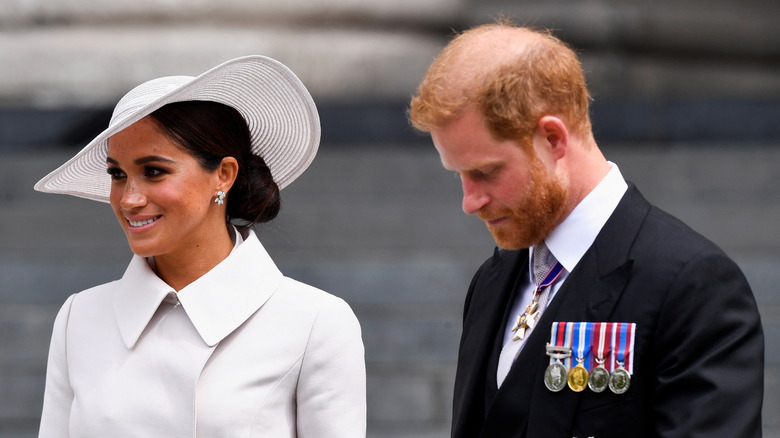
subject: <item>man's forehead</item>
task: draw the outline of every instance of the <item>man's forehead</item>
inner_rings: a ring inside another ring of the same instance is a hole
[[[483,171],[488,168],[494,167],[502,164],[508,159],[505,148],[507,145],[486,144],[474,143],[466,143],[462,145],[454,146],[442,143],[434,138],[434,144],[439,154],[440,160],[442,167],[448,170],[460,173],[475,171]],[[516,148],[516,146],[512,145],[508,147]]]
[[[511,28],[496,28],[479,34],[471,35],[464,39],[455,47],[446,62],[446,81],[449,87],[448,95],[466,95],[476,86],[481,83],[494,71],[519,56],[527,50],[528,43],[541,37],[536,34],[525,29]]]

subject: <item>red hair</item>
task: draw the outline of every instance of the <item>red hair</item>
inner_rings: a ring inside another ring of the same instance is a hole
[[[459,35],[448,44],[430,66],[410,104],[409,117],[414,127],[425,132],[441,128],[458,117],[465,107],[472,105],[480,110],[492,135],[498,140],[523,140],[531,137],[540,118],[548,114],[560,117],[575,133],[585,136],[591,133],[589,113],[590,98],[581,65],[574,51],[550,33],[499,22],[476,27]]]

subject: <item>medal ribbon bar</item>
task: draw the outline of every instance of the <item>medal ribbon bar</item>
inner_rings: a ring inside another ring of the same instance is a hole
[[[630,377],[633,373],[635,339],[636,335],[636,323],[621,322],[552,322],[550,342],[547,346],[547,353],[550,357],[550,365],[560,362],[567,371],[580,364],[590,373],[600,365],[611,374],[615,374],[615,370],[621,370],[617,373],[628,373],[626,378],[630,384]],[[624,391],[628,388],[626,384]]]

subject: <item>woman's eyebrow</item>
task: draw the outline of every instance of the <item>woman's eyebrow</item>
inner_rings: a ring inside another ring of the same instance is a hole
[[[142,157],[135,160],[134,163],[136,165],[141,165],[146,164],[152,162],[156,162],[160,161],[162,162],[173,163],[175,160],[160,156],[154,155],[152,156]],[[119,165],[118,161],[108,156],[106,160],[109,164]]]
[[[142,157],[135,160],[134,163],[136,165],[141,165],[146,164],[152,162],[160,162],[173,163],[175,160],[160,156],[154,155],[152,156]]]

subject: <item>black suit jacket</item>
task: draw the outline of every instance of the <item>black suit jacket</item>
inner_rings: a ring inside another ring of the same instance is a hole
[[[502,336],[518,280],[528,275],[528,250],[499,250],[475,273],[466,299],[455,386],[452,437],[457,438],[498,437],[558,438],[719,437],[749,438],[761,436],[764,342],[758,311],[750,287],[738,267],[720,249],[676,219],[649,204],[632,185],[591,246],[549,304],[499,390],[496,386],[496,371]],[[576,322],[633,322],[637,324],[632,384],[626,394],[584,392],[576,393],[567,388],[557,393],[547,390],[542,375],[550,360],[545,351],[553,321]]]

